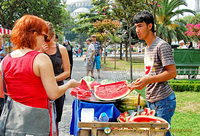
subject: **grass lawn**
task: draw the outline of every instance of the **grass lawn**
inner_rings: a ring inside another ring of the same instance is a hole
[[[105,71],[110,70],[108,71],[113,70],[126,70],[124,71],[130,70],[130,61],[121,60],[117,58],[116,63],[116,69],[114,69],[114,58],[106,58],[106,64],[104,64],[104,61],[102,57],[101,64],[101,69]],[[133,60],[133,69],[144,69],[144,63],[142,61],[138,60]]]
[[[177,104],[176,111],[172,119],[172,131],[175,131],[171,133],[174,134],[177,136],[200,136],[200,120],[199,122],[200,116],[200,92],[175,92],[177,100]]]

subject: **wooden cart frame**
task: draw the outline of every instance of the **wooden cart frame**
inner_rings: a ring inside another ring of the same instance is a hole
[[[152,123],[154,122],[146,123],[128,123],[110,122],[79,122],[78,125],[79,129],[80,127],[81,129],[79,133],[79,136],[130,136],[134,135],[135,136],[165,136],[166,134],[166,130],[160,128],[167,128],[169,124],[165,123]],[[102,128],[106,128],[104,127],[115,128],[125,128],[123,129],[117,130],[119,129],[113,129],[110,134],[105,134]],[[127,129],[129,128],[134,128],[132,129]],[[144,129],[141,129],[142,128]]]

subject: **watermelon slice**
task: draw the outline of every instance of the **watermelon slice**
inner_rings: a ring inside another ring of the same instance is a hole
[[[150,110],[150,108],[144,108],[144,112],[141,113],[141,115],[151,116],[155,116],[155,110]]]
[[[94,96],[98,99],[106,101],[114,100],[119,99],[127,95],[128,93],[129,95],[130,90],[128,88],[127,82],[125,81],[119,81],[121,82],[117,82],[103,85],[95,86],[94,89]]]
[[[169,129],[170,127],[170,125],[166,120],[159,117],[151,116],[136,116],[132,118],[128,121],[133,122],[148,122],[163,123],[168,123],[168,127],[165,129]]]
[[[83,78],[81,81],[81,85],[80,83],[79,88],[84,90],[89,91],[90,89],[89,85],[87,83]]]
[[[84,79],[82,79],[81,84],[80,83],[79,87],[73,88],[71,89],[70,94],[71,95],[81,100],[87,100],[89,96],[90,98],[92,95],[92,94],[89,87],[87,83]]]
[[[98,86],[102,84],[95,81],[93,81],[90,85],[91,89],[94,90],[94,87],[97,86]]]

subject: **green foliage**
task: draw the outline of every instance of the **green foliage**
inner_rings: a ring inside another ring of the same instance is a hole
[[[92,0],[92,5],[94,6],[90,11],[90,13],[85,13],[79,14],[77,18],[78,22],[77,21],[76,26],[73,30],[74,32],[79,33],[83,33],[89,35],[94,34],[92,33],[96,33],[96,32],[93,26],[93,23],[97,21],[97,20],[101,21],[107,18],[110,18],[110,7],[108,2],[106,1],[108,0]]]
[[[200,92],[200,81],[198,80],[171,80],[170,79],[169,84],[172,88],[174,91],[180,92],[189,91]]]
[[[66,7],[65,4],[63,4],[62,5],[61,0],[1,0],[0,5],[0,25],[1,23],[3,27],[7,28],[12,29],[14,22],[19,18],[26,14],[30,14],[38,16],[43,18],[44,20],[49,21],[53,23],[55,28],[57,32],[61,32],[61,31],[67,22],[68,22],[69,14],[70,13],[65,10]]]
[[[157,35],[159,36],[170,43],[171,44],[173,38],[179,40],[177,41],[184,39],[182,40],[187,40],[187,38],[184,34],[185,30],[184,26],[180,24],[184,23],[179,21],[181,20],[172,21],[172,18],[179,15],[183,15],[183,13],[187,12],[195,14],[195,11],[188,9],[177,9],[177,7],[182,6],[187,6],[187,3],[183,0],[170,0],[172,1],[167,0],[163,0],[160,4],[161,8],[160,7],[157,13]]]

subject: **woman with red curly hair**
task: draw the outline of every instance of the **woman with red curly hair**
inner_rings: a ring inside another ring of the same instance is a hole
[[[7,91],[7,95],[13,100],[20,103],[30,107],[48,109],[49,104],[48,99],[54,100],[60,97],[70,88],[77,87],[80,83],[72,79],[64,85],[59,86],[57,85],[51,61],[48,56],[42,53],[38,52],[43,44],[46,44],[46,41],[48,41],[48,27],[46,22],[42,19],[38,17],[31,15],[25,15],[17,20],[12,31],[11,36],[11,40],[14,45],[14,51],[7,55],[1,63],[0,67],[3,67],[4,78]],[[7,128],[14,133],[15,133],[15,128]],[[40,119],[39,121],[36,117],[35,122],[40,123]],[[33,124],[30,124],[31,128]]]

